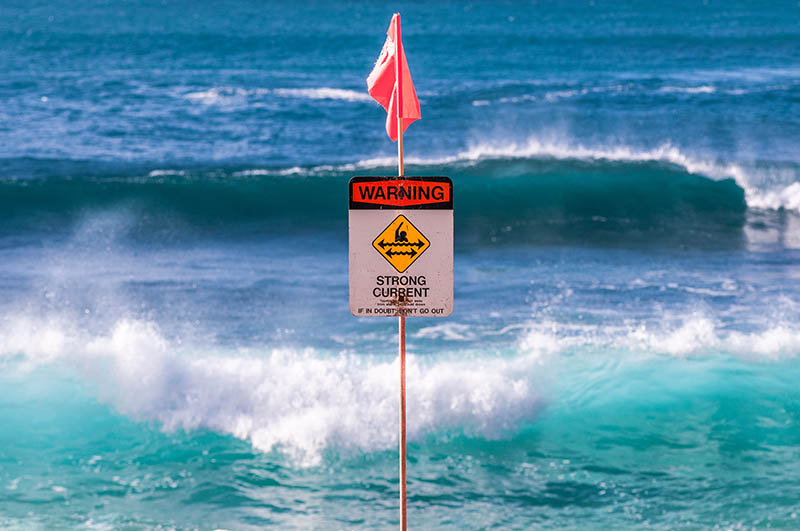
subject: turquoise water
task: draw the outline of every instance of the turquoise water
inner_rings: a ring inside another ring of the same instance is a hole
[[[652,2],[365,4],[261,5],[231,2],[5,3],[0,8],[0,473],[0,527],[27,529],[97,528],[102,529],[370,529],[398,524],[396,323],[390,319],[357,319],[348,314],[347,182],[352,176],[394,173],[395,146],[385,137],[383,110],[367,96],[364,80],[379,52],[392,11],[401,10],[406,51],[423,111],[405,137],[408,174],[451,176],[455,187],[455,311],[449,319],[409,319],[409,522],[420,529],[545,528],[800,528],[800,155],[800,39],[797,3]]]

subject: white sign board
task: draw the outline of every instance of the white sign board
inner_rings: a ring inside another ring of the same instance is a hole
[[[359,317],[404,315],[408,316],[441,317],[451,315],[453,308],[453,196],[452,181],[446,177],[353,177],[349,184],[349,249],[350,309],[352,314]]]

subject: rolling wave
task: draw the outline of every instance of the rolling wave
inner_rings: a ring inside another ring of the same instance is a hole
[[[563,142],[548,141],[532,138],[525,142],[479,143],[451,157],[433,158],[406,158],[407,164],[423,166],[450,166],[469,165],[488,160],[517,160],[521,159],[571,161],[580,164],[611,165],[628,163],[672,166],[687,173],[716,180],[733,179],[745,192],[747,205],[755,208],[800,210],[800,167],[793,165],[758,167],[746,168],[743,164],[718,162],[689,155],[669,142],[651,149],[635,149],[628,146],[610,146],[590,147]],[[353,170],[387,166],[392,167],[393,158],[375,158],[342,167]],[[317,169],[332,169],[328,166],[321,166]]]
[[[277,349],[243,356],[241,352],[213,355],[182,352],[163,336],[155,322],[121,319],[107,334],[89,335],[63,322],[20,319],[3,326],[0,359],[22,371],[56,364],[97,388],[98,398],[134,420],[158,422],[166,431],[208,429],[247,440],[260,451],[281,450],[303,465],[318,465],[326,449],[366,451],[386,450],[397,445],[397,433],[394,427],[398,389],[396,361],[382,361],[362,356],[328,355],[310,350]],[[531,368],[534,356],[528,356],[529,362],[493,360],[471,364],[442,360],[427,368],[413,355],[408,360],[410,403],[416,413],[408,434],[414,440],[436,429],[463,431],[491,439],[517,428],[522,419],[531,419],[538,408],[538,397],[524,371]]]
[[[455,183],[457,235],[461,244],[591,242],[674,242],[678,244],[731,244],[740,239],[749,197],[755,196],[733,170],[692,160],[670,146],[644,153],[622,148],[612,150],[568,149],[556,150],[556,146],[532,143],[524,146],[480,146],[448,159],[409,159],[409,173],[425,175],[449,174]],[[9,231],[23,227],[57,230],[96,212],[126,211],[137,236],[150,239],[155,232],[174,234],[181,231],[212,233],[268,231],[287,225],[344,232],[347,180],[355,174],[392,174],[391,159],[371,159],[352,164],[281,168],[226,167],[164,168],[87,167],[84,163],[59,162],[52,174],[40,167],[36,178],[0,179],[0,216]],[[793,204],[799,191],[789,188],[778,195],[758,197],[762,204]]]
[[[595,148],[533,139],[523,143],[479,144],[447,158],[407,158],[408,174],[452,176],[456,185],[457,223],[461,243],[510,242],[536,242],[671,241],[687,245],[738,241],[749,209],[800,212],[800,168],[787,164],[756,167],[694,158],[669,143],[646,151],[623,146]],[[179,225],[202,231],[227,231],[254,224],[343,229],[347,179],[356,174],[393,174],[393,157],[380,157],[351,163],[284,167],[257,167],[241,165],[157,168],[106,163],[17,159],[8,162],[10,177],[0,180],[0,216],[12,226],[57,227],[95,211],[123,208],[139,221],[142,236]]]
[[[249,441],[257,450],[283,452],[301,465],[319,465],[328,452],[375,452],[396,447],[396,400],[398,389],[396,361],[391,359],[293,349],[212,352],[168,339],[153,321],[122,319],[105,332],[91,334],[61,319],[7,319],[0,328],[0,361],[5,373],[53,366],[89,385],[100,401],[135,420],[157,423],[164,431],[208,429]],[[564,336],[542,326],[522,334],[515,349],[502,358],[473,352],[408,358],[409,436],[412,443],[457,432],[483,440],[508,439],[536,421],[544,408],[592,410],[602,404],[627,403],[631,393],[645,393],[643,400],[670,400],[680,405],[682,396],[695,396],[698,388],[723,387],[731,383],[720,375],[730,372],[737,380],[737,393],[746,388],[760,394],[759,386],[793,388],[791,378],[782,376],[785,370],[795,373],[800,333],[792,323],[754,332],[725,332],[703,316],[691,316],[676,327],[626,329],[616,333]],[[615,362],[609,365],[597,352],[616,351]],[[619,372],[630,371],[636,378],[627,378]]]

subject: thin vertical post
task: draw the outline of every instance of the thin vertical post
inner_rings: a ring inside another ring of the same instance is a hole
[[[406,480],[406,388],[405,365],[405,328],[406,316],[402,314],[398,317],[399,329],[399,346],[400,368],[400,478],[401,530],[406,531],[407,527],[407,512],[406,507],[407,503]]]
[[[400,378],[400,438],[399,442],[400,456],[400,524],[401,531],[407,531],[407,495],[406,486],[407,482],[406,463],[406,386],[405,363],[405,325],[406,317],[401,306],[398,318],[399,352]],[[395,36],[396,40],[395,61],[396,90],[398,141],[398,177],[404,177],[403,146],[403,109],[402,46],[400,22],[400,13],[395,16]]]

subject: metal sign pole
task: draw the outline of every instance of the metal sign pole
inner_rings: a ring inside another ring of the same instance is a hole
[[[407,498],[406,487],[406,388],[405,365],[405,328],[406,316],[402,314],[398,317],[399,329],[399,348],[400,370],[400,474],[400,491],[401,513],[401,530],[406,531],[407,527],[407,519],[406,502]]]
[[[400,380],[399,437],[400,529],[407,531],[406,334],[406,317],[411,316],[437,318],[450,316],[453,310],[453,183],[449,177],[404,177],[403,136],[405,125],[421,118],[415,90],[404,60],[399,12],[393,15],[379,59],[367,79],[368,93],[387,111],[386,132],[390,138],[397,141],[398,176],[354,176],[349,183],[349,264],[350,312],[357,317],[398,317],[398,347]]]
[[[407,482],[406,469],[406,387],[405,364],[405,323],[406,317],[402,307],[399,307],[400,313],[398,317],[400,375],[400,438],[399,442],[400,454],[400,527],[402,531],[407,531],[407,497],[406,486]],[[398,12],[395,21],[395,35],[396,39],[395,62],[397,116],[398,138],[398,177],[404,177],[403,148],[403,97],[402,74],[402,46],[400,22],[400,16]]]

